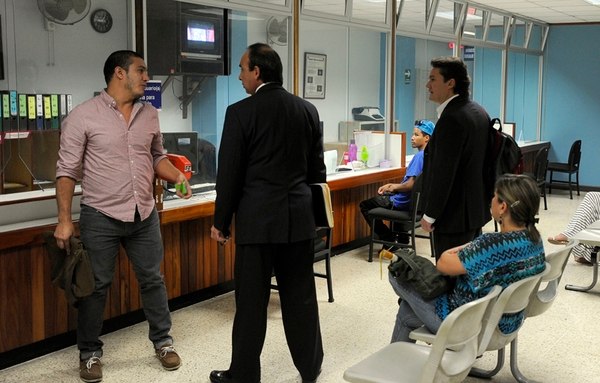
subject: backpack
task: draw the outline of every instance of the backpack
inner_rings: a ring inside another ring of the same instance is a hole
[[[486,159],[485,173],[486,183],[486,191],[490,199],[493,197],[494,187],[496,180],[502,175],[507,173],[514,174],[523,174],[523,156],[520,148],[513,137],[503,132],[501,122],[497,117],[490,120],[488,131],[488,147]],[[498,130],[494,127],[498,124]]]

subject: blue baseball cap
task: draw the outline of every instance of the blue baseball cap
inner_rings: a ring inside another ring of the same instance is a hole
[[[415,121],[415,127],[419,129],[425,134],[431,136],[433,133],[435,126],[433,122],[429,120],[419,120]]]

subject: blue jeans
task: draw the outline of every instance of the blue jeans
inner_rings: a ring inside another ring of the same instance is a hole
[[[410,285],[400,282],[388,271],[388,277],[393,289],[401,299],[392,335],[391,342],[406,341],[415,342],[409,338],[409,334],[412,330],[425,325],[430,332],[437,333],[442,321],[437,314],[435,308],[435,302],[436,298],[429,300],[423,299]]]
[[[107,292],[113,280],[116,259],[119,252],[119,245],[123,246],[132,265],[139,285],[144,313],[149,324],[149,338],[157,349],[165,345],[170,345],[173,341],[169,334],[171,327],[171,320],[166,289],[160,270],[161,262],[163,258],[163,247],[158,214],[155,209],[146,220],[142,221],[136,211],[135,222],[123,222],[109,217],[86,205],[82,205],[79,222],[81,237],[91,261],[95,279],[95,290],[92,295],[80,301],[78,308],[77,341],[81,361],[93,356],[101,357],[103,343],[99,338],[102,328]]]

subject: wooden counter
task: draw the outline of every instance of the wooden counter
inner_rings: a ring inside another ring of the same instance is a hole
[[[63,291],[53,286],[49,277],[51,269],[50,261],[40,234],[46,230],[54,231],[56,220],[42,225],[0,232],[0,360],[8,356],[11,350],[28,346],[35,348],[34,344],[76,329],[76,311],[68,306]],[[210,238],[214,202],[207,200],[171,207],[165,202],[165,208],[160,212],[161,228],[165,252],[162,268],[169,298],[174,299],[231,281],[233,277],[234,248],[233,241],[224,246],[220,246]],[[335,221],[333,236],[333,246],[345,244],[368,236],[368,226],[360,214],[358,202],[373,196],[381,184],[389,182],[400,182],[405,172],[404,168],[370,170],[335,176],[328,182],[332,191],[332,199]],[[110,290],[104,315],[105,319],[117,318],[141,308],[139,290],[133,270],[122,249],[117,261],[113,284]]]
[[[526,173],[533,173],[535,164],[535,157],[540,148],[547,147],[549,148],[551,144],[550,141],[527,141],[523,143],[519,143],[519,146],[523,155],[524,169],[522,170]]]

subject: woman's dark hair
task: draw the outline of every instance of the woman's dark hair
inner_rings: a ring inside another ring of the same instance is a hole
[[[108,57],[105,62],[103,71],[106,84],[108,85],[114,74],[114,70],[116,67],[120,67],[127,71],[129,66],[132,62],[134,57],[143,59],[143,56],[142,56],[136,52],[129,50],[120,50],[112,53]]]
[[[471,82],[465,63],[460,58],[451,56],[446,56],[442,57],[438,57],[431,60],[431,67],[438,69],[445,82],[449,81],[450,79],[454,79],[455,81],[454,93],[464,96],[469,97],[469,89]]]
[[[536,182],[530,176],[524,175],[505,174],[496,181],[495,187],[495,191],[499,201],[507,204],[512,221],[516,224],[526,226],[529,232],[531,240],[535,242],[541,241],[541,236],[535,225],[540,203],[540,193]]]
[[[256,43],[251,45],[247,48],[249,60],[249,70],[253,70],[257,65],[260,70],[260,78],[264,83],[271,82],[277,83],[281,85],[283,84],[283,78],[282,73],[283,69],[281,60],[277,52],[268,45],[263,43]]]

